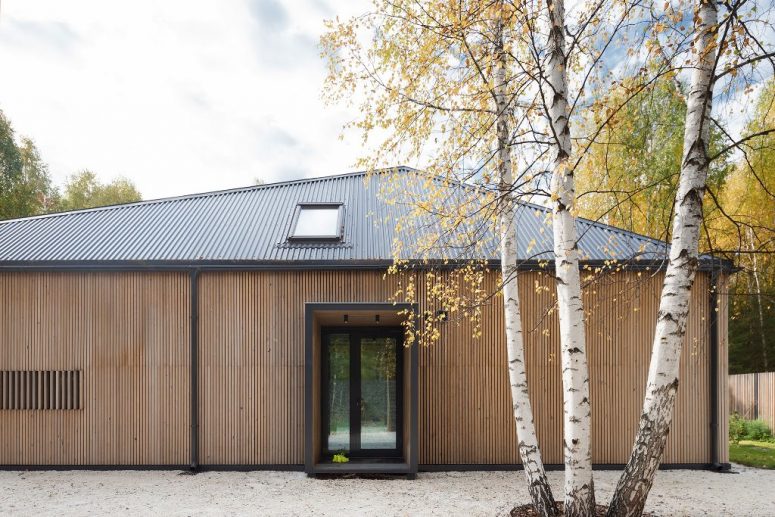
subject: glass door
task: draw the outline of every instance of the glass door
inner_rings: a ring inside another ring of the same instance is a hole
[[[396,337],[359,337],[360,356],[359,381],[360,385],[359,412],[359,425],[360,448],[367,450],[392,450],[398,447],[397,419],[398,414],[397,395],[397,367],[398,343]]]
[[[323,408],[328,420],[326,442],[330,451],[350,451],[350,410],[351,402],[350,377],[350,336],[346,334],[330,334],[327,349],[327,375],[328,385],[327,394],[323,395],[327,406]]]
[[[402,334],[401,329],[389,329],[354,328],[350,329],[323,329],[324,365],[322,406],[324,451],[329,455],[344,453],[351,457],[393,457],[401,455],[402,443]]]

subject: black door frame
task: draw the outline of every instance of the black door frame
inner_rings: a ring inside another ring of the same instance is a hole
[[[403,381],[404,377],[403,352],[403,331],[402,327],[386,326],[350,327],[335,326],[331,327],[321,327],[321,342],[320,411],[321,419],[320,434],[322,459],[330,460],[338,450],[329,450],[327,442],[330,419],[330,412],[328,406],[329,378],[330,364],[328,351],[330,335],[345,334],[349,336],[349,375],[350,391],[349,418],[350,442],[347,454],[350,458],[399,458],[403,456],[404,437],[403,418],[404,404]],[[389,337],[396,339],[396,370],[395,374],[396,390],[396,412],[395,416],[396,436],[396,446],[392,449],[361,449],[361,408],[359,402],[362,398],[361,389],[361,339]]]
[[[419,308],[417,303],[375,302],[304,302],[304,366],[305,370],[304,385],[304,471],[310,475],[335,471],[339,473],[381,472],[414,475],[418,470],[418,443],[419,351],[417,344],[405,345],[404,350],[408,350],[409,361],[404,364],[404,381],[409,383],[409,389],[404,391],[404,406],[409,419],[404,421],[406,429],[404,437],[404,463],[383,462],[371,464],[352,462],[341,464],[319,464],[320,458],[315,449],[315,442],[320,424],[315,418],[315,391],[319,389],[319,383],[313,382],[315,371],[322,366],[316,357],[320,353],[316,349],[316,341],[319,346],[319,328],[316,329],[315,319],[318,312],[336,311],[350,314],[377,311],[401,313],[414,320],[414,326],[419,327]]]

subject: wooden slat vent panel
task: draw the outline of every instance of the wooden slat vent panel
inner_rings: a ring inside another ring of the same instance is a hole
[[[0,372],[0,410],[77,410],[82,408],[81,397],[81,370],[7,370]]]

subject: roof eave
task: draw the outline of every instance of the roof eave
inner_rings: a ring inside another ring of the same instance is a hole
[[[349,269],[384,270],[394,264],[392,260],[323,260],[301,261],[200,260],[162,261],[0,261],[0,271],[95,271],[179,271],[202,270],[207,271],[230,270],[314,270]],[[610,270],[639,270],[652,271],[664,269],[667,264],[666,260],[649,260],[622,261],[590,260],[579,262],[583,267],[596,268],[606,268]],[[413,269],[454,268],[473,261],[467,260],[408,260],[407,265]],[[704,272],[716,270],[731,273],[739,271],[729,260],[715,258],[714,260],[701,260],[698,270]],[[518,267],[522,270],[552,270],[555,266],[551,259],[537,260],[533,259],[519,262]],[[489,259],[481,263],[491,268],[500,267],[500,259]]]

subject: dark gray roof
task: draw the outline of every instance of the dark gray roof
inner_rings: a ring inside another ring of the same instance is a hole
[[[381,183],[387,181],[386,175],[412,173],[411,169],[400,168],[379,173],[355,173],[307,179],[41,216],[0,222],[0,266],[62,264],[191,264],[195,263],[312,264],[381,264],[392,260],[391,247],[395,233],[394,220],[407,210],[401,203],[389,204],[379,195]],[[579,220],[581,254],[588,261],[621,260],[663,260],[666,250],[666,243],[587,220]],[[341,202],[345,205],[344,236],[342,242],[289,242],[294,207],[303,202]],[[518,245],[523,259],[551,259],[551,233],[544,221],[546,208],[523,203],[518,210]],[[490,246],[485,253],[488,259],[498,260],[497,246]],[[449,188],[465,189],[460,184]]]

